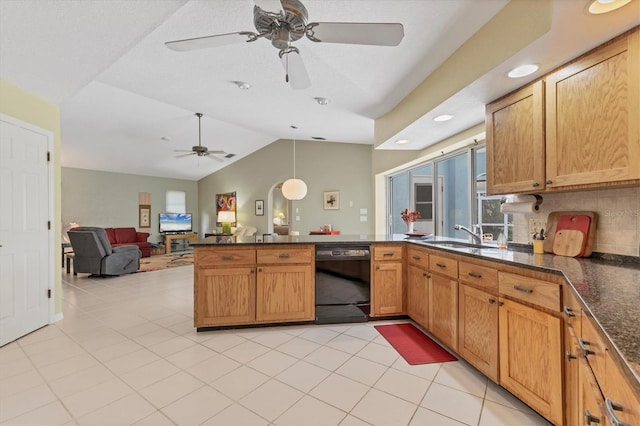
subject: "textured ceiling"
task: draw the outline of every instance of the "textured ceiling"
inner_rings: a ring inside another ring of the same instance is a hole
[[[0,77],[61,107],[62,166],[197,180],[280,138],[310,139],[317,135],[330,141],[373,144],[375,119],[389,111],[507,4],[508,0],[304,0],[311,21],[370,22],[401,22],[406,35],[398,47],[359,46],[311,42],[305,38],[296,42],[313,83],[309,89],[294,91],[284,82],[284,73],[275,48],[266,40],[188,52],[175,52],[164,47],[165,41],[253,29],[253,0],[138,0],[134,1],[0,0]],[[533,55],[545,55],[541,62],[548,69],[639,22],[638,0],[634,0],[625,11],[596,22],[582,13],[582,0],[556,0],[552,32],[512,59],[518,61]],[[454,110],[458,119],[436,127],[428,114],[397,134],[409,133],[415,143],[405,149],[420,149],[482,121],[484,103],[523,83],[503,80],[501,69],[480,78],[432,111]],[[220,149],[237,155],[221,163],[208,157],[175,158],[175,149],[188,149],[198,141],[196,112],[202,112],[202,143],[212,150]],[[598,27],[596,32],[569,30],[563,21],[579,24],[579,28]],[[233,83],[236,79],[252,84],[251,90],[239,90]],[[329,105],[319,106],[313,98],[319,96],[331,99]],[[399,149],[389,139],[381,148]]]

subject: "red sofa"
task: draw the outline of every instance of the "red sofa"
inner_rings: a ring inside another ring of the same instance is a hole
[[[145,232],[137,232],[135,228],[131,227],[127,227],[123,228],[105,228],[108,240],[113,247],[128,245],[134,245],[138,246],[142,253],[142,257],[150,257],[151,253],[151,244],[147,240],[150,234]]]

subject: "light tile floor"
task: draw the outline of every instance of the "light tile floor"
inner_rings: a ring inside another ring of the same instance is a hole
[[[544,419],[464,362],[409,366],[373,327],[376,322],[338,325],[311,325],[196,332],[193,326],[193,267],[181,267],[106,279],[99,279],[63,274],[63,320],[34,332],[0,349],[0,425],[68,425],[319,425],[548,425]]]

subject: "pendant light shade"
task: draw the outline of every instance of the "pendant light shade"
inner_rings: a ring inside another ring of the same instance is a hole
[[[307,192],[307,186],[305,182],[300,179],[293,178],[285,181],[282,186],[282,193],[285,198],[289,200],[301,200],[306,196]]]
[[[283,183],[282,188],[282,193],[285,198],[289,200],[301,200],[306,196],[307,192],[307,187],[306,183],[302,180],[295,177],[295,165],[296,161],[295,146],[296,140],[294,135],[293,142],[293,178],[287,180]],[[294,126],[290,127],[294,129],[298,128]]]

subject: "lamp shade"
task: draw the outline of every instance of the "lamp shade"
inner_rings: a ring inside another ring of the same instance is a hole
[[[231,223],[236,221],[236,217],[235,212],[231,211],[220,211],[219,213],[218,211],[217,221],[221,223]]]
[[[293,178],[285,181],[282,186],[282,193],[285,198],[289,200],[301,200],[306,196],[307,192],[307,187],[305,182],[300,179]]]

